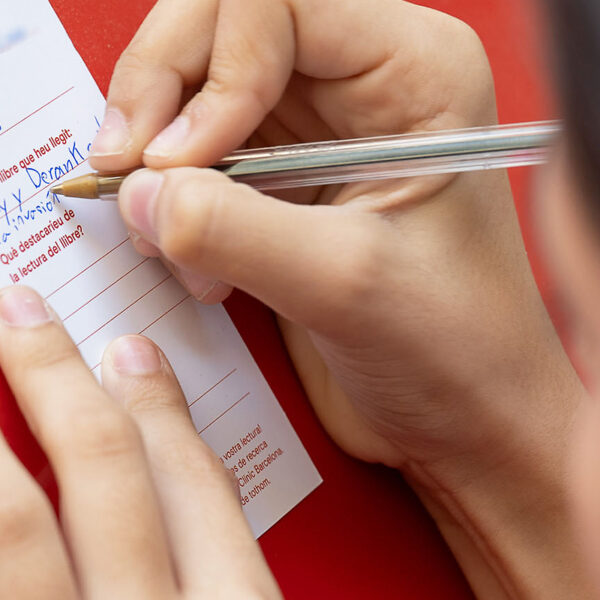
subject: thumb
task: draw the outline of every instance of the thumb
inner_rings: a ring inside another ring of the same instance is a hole
[[[368,306],[379,264],[375,249],[380,247],[382,223],[373,215],[348,206],[310,206],[287,203],[262,194],[250,187],[233,181],[219,171],[186,167],[159,171],[144,169],[131,174],[122,185],[119,197],[121,212],[129,228],[160,248],[164,256],[179,268],[195,272],[241,289],[256,297],[282,315],[323,334],[334,335],[338,327],[343,327],[344,313],[355,315],[357,306]]]

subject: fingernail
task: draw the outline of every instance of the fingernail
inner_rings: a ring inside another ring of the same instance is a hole
[[[157,199],[164,181],[164,176],[160,173],[147,168],[132,173],[124,182],[119,193],[119,201],[123,216],[128,225],[144,238],[150,241],[155,241],[155,208]]]
[[[90,151],[90,156],[109,156],[121,154],[125,151],[130,141],[129,130],[126,118],[120,110],[116,108],[109,108],[106,112],[100,129],[93,142]]]
[[[19,327],[33,327],[50,322],[53,318],[44,300],[35,292],[28,287],[14,287],[6,288],[0,292],[0,319],[9,325]]]
[[[155,137],[145,149],[144,154],[149,156],[165,158],[170,156],[178,150],[185,141],[191,128],[190,118],[187,115],[177,116],[174,121]]]
[[[176,267],[177,275],[181,282],[188,291],[196,300],[201,301],[207,297],[214,288],[218,285],[219,281],[207,278],[193,272],[177,268]]]
[[[141,336],[128,335],[117,339],[111,344],[110,351],[110,360],[115,370],[124,375],[145,375],[157,372],[161,369],[162,363],[160,355],[156,347],[148,339]]]

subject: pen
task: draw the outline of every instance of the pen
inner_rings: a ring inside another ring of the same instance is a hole
[[[213,166],[234,179],[262,190],[374,180],[505,168],[540,164],[546,162],[549,148],[562,129],[557,121],[539,122],[397,135],[347,140],[340,140],[236,151]],[[119,188],[126,175],[92,173],[65,181],[51,188],[52,192],[66,196],[85,198],[116,199]]]

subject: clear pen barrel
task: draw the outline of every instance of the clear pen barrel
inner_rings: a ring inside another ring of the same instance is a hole
[[[410,134],[334,142],[321,142],[284,147],[239,151],[218,165],[230,177],[263,190],[394,178],[534,165],[546,162],[550,146],[560,132],[560,123],[546,122],[437,132]]]

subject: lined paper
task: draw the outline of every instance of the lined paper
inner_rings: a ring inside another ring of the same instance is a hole
[[[104,99],[47,0],[27,0],[12,4],[0,23],[0,240],[0,285],[25,284],[37,289],[58,313],[87,363],[98,377],[102,352],[112,338],[126,333],[144,333],[163,347],[179,378],[198,432],[238,478],[244,510],[256,537],[265,531],[320,483],[320,476],[222,305],[208,307],[197,304],[157,260],[142,257],[133,249],[114,203],[60,198],[48,190],[58,180],[88,172],[87,155],[104,111]]]

